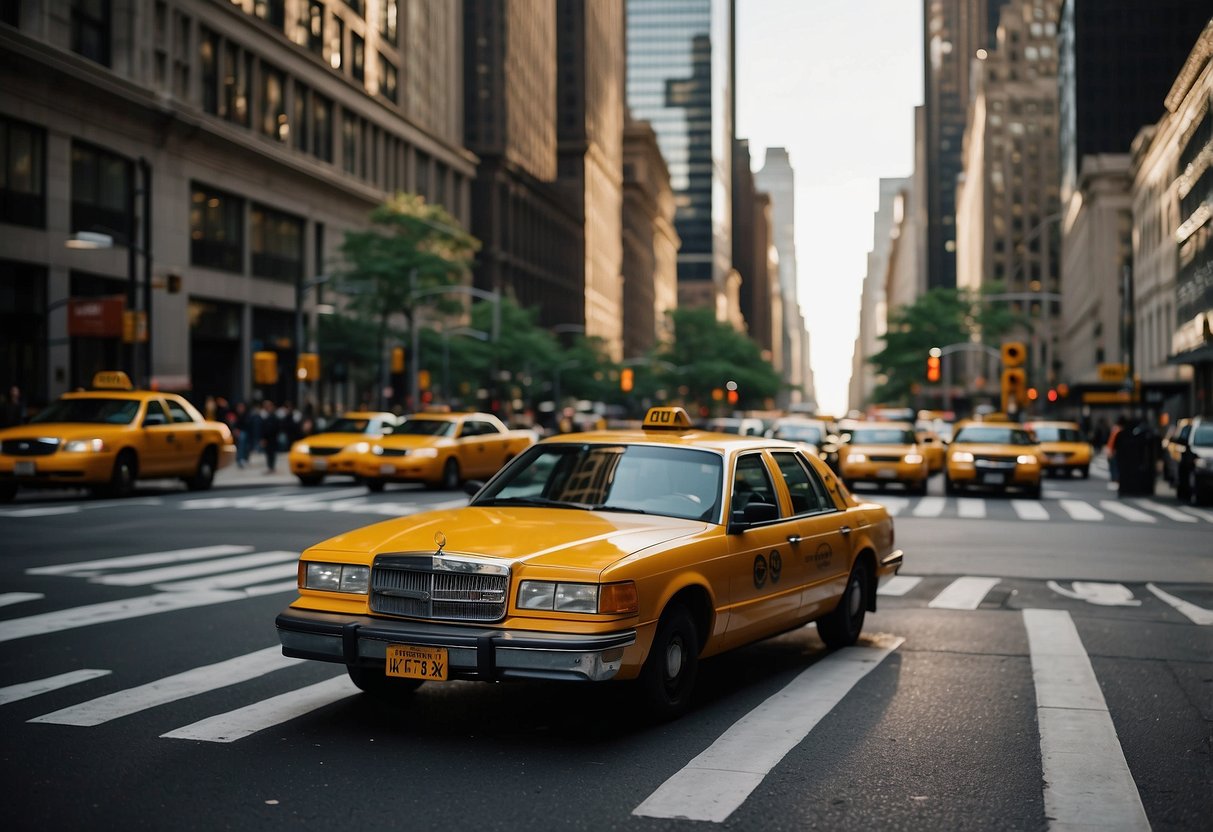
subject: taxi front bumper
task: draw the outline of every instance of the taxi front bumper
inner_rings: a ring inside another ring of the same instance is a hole
[[[864,462],[841,462],[841,475],[846,481],[865,482],[884,482],[921,483],[929,477],[929,467],[925,461],[921,463],[887,462],[869,460]]]
[[[978,460],[972,463],[949,462],[947,468],[948,479],[955,483],[970,485],[1013,486],[1033,487],[1039,484],[1041,479],[1041,466],[1037,464],[1025,464],[1012,461],[1002,462]]]
[[[345,475],[352,476],[356,474],[356,465],[358,457],[356,454],[339,452],[331,455],[311,454],[304,454],[292,451],[288,456],[290,468],[292,474],[304,476],[317,475]]]
[[[0,456],[0,480],[14,482],[21,485],[58,484],[93,484],[110,482],[117,453],[111,452],[67,453],[61,452],[49,455],[32,457]]]
[[[447,648],[451,677],[487,681],[516,678],[581,681],[603,681],[613,678],[620,669],[626,648],[636,643],[636,631],[632,629],[600,635],[562,634],[377,618],[361,615],[338,614],[289,608],[277,617],[276,624],[284,656],[364,666],[385,662],[389,643]]]
[[[375,479],[417,481],[439,480],[442,475],[442,470],[438,463],[438,458],[411,455],[362,455],[356,466],[356,472],[359,477],[366,479]]]

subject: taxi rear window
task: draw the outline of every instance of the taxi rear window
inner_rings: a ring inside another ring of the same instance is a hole
[[[81,423],[122,425],[132,423],[139,409],[139,401],[129,399],[83,398],[81,399],[60,399],[50,405],[30,420],[31,423]]]

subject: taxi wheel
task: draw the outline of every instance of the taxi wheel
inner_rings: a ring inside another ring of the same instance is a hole
[[[1029,498],[1039,500],[1042,496],[1042,485],[1039,481],[1036,485],[1027,489],[1027,494]]]
[[[107,495],[115,497],[127,497],[133,492],[137,473],[137,459],[132,451],[126,450],[121,452],[115,462],[109,483],[103,490]]]
[[[195,475],[187,480],[187,488],[192,491],[200,491],[209,489],[213,483],[215,472],[215,451],[207,448],[199,460]]]
[[[387,676],[383,667],[368,667],[347,665],[347,670],[350,680],[362,691],[376,698],[386,701],[394,701],[402,699],[414,692],[422,684],[421,680],[398,678]]]
[[[1089,466],[1084,466],[1079,470],[1079,474],[1082,479],[1089,479]]]
[[[321,484],[324,479],[324,475],[299,475],[298,479],[301,485],[306,487],[317,486]]]
[[[11,502],[15,497],[17,493],[18,487],[15,483],[4,483],[0,485],[0,502]]]
[[[960,493],[963,488],[945,475],[945,494],[949,496],[955,495]]]
[[[867,566],[861,561],[856,563],[851,573],[842,596],[834,610],[816,622],[819,636],[831,650],[853,645],[859,637],[865,620],[868,594],[869,579]]]
[[[650,711],[656,718],[669,719],[679,715],[689,707],[697,673],[699,650],[698,632],[690,613],[684,605],[678,604],[667,609],[662,617],[639,678],[639,683]]]
[[[441,484],[441,488],[445,490],[454,490],[458,489],[461,479],[459,464],[454,458],[450,458],[446,462],[443,469]]]
[[[383,491],[385,486],[384,480],[379,479],[366,479],[365,482],[368,491],[374,493],[379,493]]]

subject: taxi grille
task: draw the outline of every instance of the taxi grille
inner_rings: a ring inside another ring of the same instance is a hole
[[[507,604],[509,581],[509,567],[443,556],[417,556],[390,556],[377,559],[372,571],[370,605],[372,612],[439,620],[466,621],[496,621],[504,617]]]
[[[30,438],[26,439],[7,439],[0,443],[0,453],[15,456],[47,456],[55,453],[59,444],[59,440],[54,438]]]
[[[1016,467],[1016,457],[1010,457],[991,455],[975,455],[975,463],[977,467],[990,468],[1012,468]]]
[[[902,457],[899,455],[874,455],[869,457],[872,462],[883,463],[898,463],[902,461]]]
[[[340,447],[316,447],[314,446],[310,448],[310,454],[314,456],[328,456],[337,454],[342,448]]]

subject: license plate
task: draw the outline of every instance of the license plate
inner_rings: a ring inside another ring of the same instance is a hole
[[[1050,457],[1050,460],[1054,463],[1062,463],[1066,462],[1067,457],[1063,454],[1055,454]]]
[[[385,475],[391,475],[396,473],[396,466],[391,464],[380,464],[380,474]]]
[[[14,465],[14,474],[17,476],[34,476],[36,473],[36,462],[25,460],[27,461],[16,461]]]
[[[989,485],[1000,485],[1005,483],[1005,474],[999,473],[987,473],[982,475],[982,483]]]
[[[327,460],[321,459],[314,459],[313,462],[313,470],[320,471],[325,471],[327,468]]]
[[[882,468],[876,472],[877,477],[887,479],[891,479],[896,477],[896,471],[892,469]]]
[[[385,669],[388,676],[432,681],[442,681],[448,679],[448,652],[446,648],[391,644],[387,648]]]

